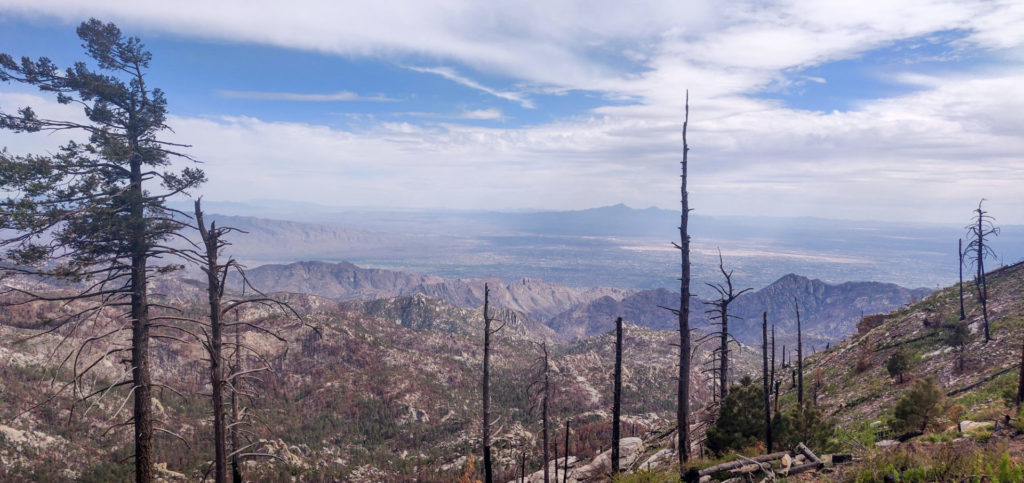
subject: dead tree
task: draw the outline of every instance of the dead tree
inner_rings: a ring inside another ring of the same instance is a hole
[[[568,468],[569,446],[570,427],[571,419],[567,418],[565,424],[565,444],[564,449],[565,455],[563,473],[563,483],[567,483]]]
[[[622,318],[618,317],[615,322],[616,329],[614,383],[612,426],[611,467],[613,475],[619,473],[619,454],[621,401],[622,369]]]
[[[239,440],[239,426],[241,418],[239,403],[239,391],[244,390],[243,383],[243,379],[239,376],[234,383],[231,392],[231,396],[232,416],[230,426],[232,479],[233,483],[243,483],[240,465],[239,451],[241,447]],[[241,327],[235,327],[234,332],[234,363],[230,370],[232,374],[241,374],[244,370],[242,365],[241,356],[241,348],[240,341]]]
[[[680,308],[677,312],[679,327],[679,371],[677,397],[677,419],[678,457],[680,476],[684,474],[684,464],[690,459],[689,416],[690,372],[691,350],[689,318],[690,280],[690,237],[688,233],[688,218],[689,210],[687,184],[688,152],[687,133],[689,108],[687,90],[685,102],[684,119],[682,132],[683,146],[683,158],[681,162],[681,217],[679,229],[680,235],[680,244],[673,244],[681,253],[680,302]]]
[[[963,278],[964,252],[962,246],[962,238],[958,239],[959,279],[958,290],[959,288],[959,307],[960,311],[959,320],[963,321],[966,317],[965,315],[963,293]]]
[[[978,208],[974,210],[975,214],[973,222],[966,226],[969,243],[964,252],[969,253],[968,262],[976,268],[975,286],[982,309],[985,339],[986,344],[991,340],[987,307],[988,291],[984,263],[985,258],[995,258],[995,254],[987,242],[990,237],[999,235],[1000,229],[994,225],[994,218],[982,209],[982,203],[986,200],[982,199],[979,203]]]
[[[794,306],[796,314],[798,336],[797,355],[797,370],[798,402],[802,407],[803,401],[803,382],[802,359],[802,330],[799,307],[796,297],[794,297]]]
[[[543,462],[544,482],[548,483],[550,478],[548,460],[549,462],[549,426],[548,422],[550,391],[550,372],[549,355],[546,341],[538,344],[541,356],[537,361],[537,366],[534,371],[534,377],[530,387],[537,391],[533,396],[541,410],[542,432]],[[557,460],[557,442],[555,459]]]
[[[1018,389],[1016,399],[1016,405],[1018,409],[1023,401],[1024,403],[1024,344],[1022,344],[1021,359],[1019,372]]]
[[[89,19],[76,29],[89,56],[95,60],[99,70],[92,70],[84,61],[62,71],[49,58],[22,58],[20,63],[8,54],[0,54],[0,82],[16,81],[56,95],[59,104],[83,106],[86,121],[41,119],[29,106],[18,109],[17,113],[0,112],[0,128],[14,132],[71,131],[84,135],[88,142],[67,142],[56,155],[15,156],[0,152],[0,191],[10,195],[0,203],[3,214],[0,230],[14,235],[0,242],[5,249],[5,272],[56,278],[75,284],[73,291],[53,296],[14,290],[23,299],[90,305],[44,327],[48,333],[67,328],[66,335],[94,322],[94,317],[109,308],[123,310],[127,323],[104,334],[114,347],[102,356],[125,360],[130,378],[113,382],[113,387],[127,388],[133,401],[131,419],[118,425],[134,427],[135,482],[148,483],[154,479],[153,437],[156,432],[174,435],[168,428],[154,426],[152,383],[149,358],[151,335],[173,337],[151,323],[148,282],[152,274],[172,270],[174,266],[155,266],[151,263],[170,250],[159,244],[184,226],[163,203],[167,198],[194,189],[206,179],[201,170],[189,167],[179,172],[165,171],[173,157],[189,158],[177,151],[186,146],[159,139],[166,131],[166,101],[161,90],[148,86],[146,74],[152,57],[137,37],[125,37],[115,25]],[[85,400],[108,393],[107,387],[95,392],[85,388],[77,358],[89,354],[81,349],[75,351],[72,386],[76,396]],[[86,372],[100,362],[85,363]]]
[[[771,378],[771,387],[775,395],[775,410],[778,411],[778,383],[776,379],[775,369],[776,367],[776,356],[775,333],[775,325],[773,322],[771,333]]]
[[[766,443],[767,452],[771,453],[773,444],[771,422],[770,385],[769,377],[770,377],[768,358],[768,353],[769,349],[768,342],[768,335],[767,312],[763,312],[763,322],[762,326],[763,342],[762,348],[763,358],[763,378],[765,425]]]
[[[710,319],[719,321],[720,329],[718,333],[720,340],[719,350],[720,356],[718,373],[719,379],[719,392],[723,400],[728,395],[729,339],[728,323],[730,317],[737,318],[729,315],[728,306],[738,297],[752,289],[748,288],[735,292],[732,280],[733,270],[725,271],[720,248],[719,251],[719,269],[725,280],[725,284],[717,284],[705,283],[719,294],[719,298],[711,303],[715,308],[706,312],[712,314]]]
[[[227,462],[228,458],[226,434],[227,425],[224,404],[226,391],[248,374],[268,370],[268,365],[247,371],[225,374],[224,367],[228,362],[225,356],[223,335],[225,328],[235,328],[235,355],[237,360],[241,348],[237,331],[243,324],[284,343],[285,339],[274,330],[246,321],[224,322],[228,312],[251,304],[255,304],[279,308],[302,322],[302,317],[287,303],[265,295],[250,284],[241,265],[232,258],[221,261],[222,250],[230,244],[224,239],[227,234],[242,231],[228,227],[218,227],[215,221],[206,226],[200,200],[196,200],[194,206],[196,227],[201,237],[202,245],[190,242],[192,248],[179,249],[176,254],[199,266],[207,278],[207,291],[209,307],[208,320],[199,323],[201,336],[182,328],[182,332],[192,334],[203,345],[208,357],[214,432],[214,480],[218,483],[227,482]],[[244,287],[256,296],[225,300],[225,283],[230,272],[240,275]],[[238,444],[236,432],[233,438],[235,447],[231,455],[237,471]],[[237,394],[232,394],[234,413],[237,403]],[[320,330],[313,329],[318,335]]]
[[[485,284],[484,310],[483,314],[484,320],[484,340],[483,363],[482,393],[483,421],[482,425],[483,431],[482,439],[483,451],[485,483],[493,483],[490,438],[490,428],[491,418],[490,409],[489,376],[490,337],[492,333],[491,326],[492,321],[489,311],[489,286]]]
[[[483,361],[482,398],[483,438],[482,443],[483,449],[485,482],[489,483],[493,481],[491,450],[491,419],[489,382],[491,337],[503,329],[514,314],[505,312],[501,318],[502,324],[496,328],[492,328],[492,323],[498,320],[492,316],[489,304],[489,286],[485,283],[483,316],[484,320],[484,342]]]

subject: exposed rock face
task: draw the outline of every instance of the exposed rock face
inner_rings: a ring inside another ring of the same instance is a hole
[[[611,450],[609,449],[595,457],[591,462],[570,472],[569,477],[569,481],[585,482],[588,481],[598,481],[611,472]],[[619,441],[619,450],[620,454],[619,463],[619,467],[624,469],[628,468],[636,461],[643,450],[644,445],[640,437],[631,437],[629,438],[624,438]]]
[[[491,304],[522,313],[537,321],[544,321],[575,306],[606,296],[617,300],[627,295],[630,291],[608,288],[580,290],[539,280],[526,278],[507,284],[496,278],[478,279],[445,279],[437,276],[406,273],[388,270],[361,268],[351,263],[299,262],[286,265],[265,265],[249,270],[247,275],[254,285],[265,291],[281,291],[313,294],[344,301],[353,300],[370,300],[417,294],[422,294],[461,307],[478,307],[483,304],[484,284],[491,286]]]

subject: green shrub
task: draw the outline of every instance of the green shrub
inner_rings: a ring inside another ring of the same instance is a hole
[[[715,425],[708,430],[706,441],[707,448],[715,454],[720,455],[727,451],[751,446],[761,441],[765,434],[764,417],[764,392],[762,388],[755,384],[749,376],[745,376],[738,385],[733,385],[722,403]]]
[[[900,398],[894,410],[893,418],[889,424],[892,430],[906,432],[919,431],[923,432],[938,425],[941,415],[945,412],[944,399],[944,394],[931,377],[915,381],[914,388],[905,392]]]

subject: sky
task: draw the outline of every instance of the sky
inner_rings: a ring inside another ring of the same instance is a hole
[[[684,102],[689,91],[689,186],[691,208],[703,215],[798,216],[964,224],[980,200],[1001,223],[1024,224],[1024,1],[900,0],[881,2],[815,0],[711,2],[693,1],[376,1],[372,2],[223,0],[215,2],[0,0],[0,51],[16,56],[46,56],[63,66],[86,58],[74,28],[89,16],[116,23],[126,34],[140,37],[153,54],[148,83],[165,90],[171,115],[166,139],[185,143],[210,178],[199,193],[209,200],[279,199],[336,206],[418,209],[572,210],[617,204],[678,209]],[[0,111],[29,105],[45,116],[81,116],[43,93],[10,83],[0,85]],[[13,153],[53,153],[66,134],[3,134],[0,143]]]

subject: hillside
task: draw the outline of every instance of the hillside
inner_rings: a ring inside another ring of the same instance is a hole
[[[768,311],[770,323],[776,324],[778,344],[795,347],[796,320],[793,305],[794,298],[799,299],[805,343],[809,349],[816,347],[820,349],[853,333],[862,315],[891,311],[931,292],[926,289],[907,289],[894,284],[871,282],[848,282],[840,284],[830,284],[790,273],[761,289],[741,295],[730,306],[730,314],[738,318],[730,321],[730,332],[742,343],[754,346],[761,344],[761,312]],[[571,338],[584,337],[609,330],[615,316],[620,315],[631,322],[658,330],[670,330],[679,326],[676,316],[657,306],[678,307],[679,293],[661,289],[634,293],[619,300],[603,298],[573,308],[554,317],[548,324],[557,332]],[[706,311],[712,307],[705,301],[695,301],[691,306],[690,326],[707,331],[710,324]]]
[[[490,284],[492,303],[524,314],[535,320],[543,321],[574,306],[605,296],[619,299],[629,292],[621,289],[599,288],[580,290],[540,280],[525,278],[506,284],[496,278],[478,279],[452,279],[373,268],[362,268],[348,262],[332,263],[310,261],[281,265],[264,265],[249,270],[246,275],[256,286],[266,290],[314,294],[338,300],[370,300],[416,294],[420,294],[439,299],[456,306],[473,307],[483,305],[484,283]]]
[[[289,481],[293,475],[302,479],[373,481],[415,478],[426,481],[450,481],[479,440],[480,308],[459,308],[419,294],[382,300],[340,302],[308,294],[280,294],[310,323],[322,327],[323,339],[282,314],[255,307],[236,314],[242,320],[268,319],[288,339],[287,345],[248,327],[241,335],[242,344],[259,349],[273,368],[247,401],[265,425],[251,430],[258,448],[282,459],[256,460],[247,467],[247,478],[262,481]],[[4,382],[0,407],[0,479],[78,479],[82,481],[118,481],[130,468],[117,462],[131,446],[125,432],[105,432],[126,393],[115,389],[88,411],[74,410],[70,392],[57,393],[68,373],[57,368],[69,348],[118,322],[115,313],[73,332],[62,331],[25,340],[40,330],[31,328],[52,317],[56,305],[5,307],[0,328],[0,373]],[[189,447],[170,437],[158,438],[158,461],[167,465],[169,479],[195,480],[204,472],[209,448],[208,400],[200,394],[209,390],[199,347],[162,339],[153,343],[154,381],[180,392],[184,399],[169,391],[156,395],[162,424],[183,438]],[[563,424],[566,417],[574,417],[573,448],[579,458],[591,458],[607,440],[611,389],[612,337],[604,333],[569,345],[553,345],[552,423]],[[524,318],[503,330],[494,340],[492,394],[497,425],[495,434],[498,469],[507,477],[519,448],[535,445],[538,420],[527,391],[544,331]],[[625,337],[625,369],[624,412],[634,434],[669,423],[675,407],[673,333],[627,325]],[[193,314],[202,309],[199,285],[174,279],[157,282],[165,303],[174,303]],[[758,360],[755,351],[736,350],[733,376],[754,371]],[[118,376],[123,366],[104,363],[83,390]],[[703,380],[696,363],[694,407],[707,403],[709,382]],[[86,352],[84,360],[97,357],[107,345]],[[703,349],[696,352],[696,361],[708,361],[709,353]],[[44,408],[22,412],[53,396]],[[246,356],[245,365],[257,364],[257,358]]]
[[[945,341],[946,326],[959,323],[959,307],[956,287],[943,289],[915,304],[882,316],[868,318],[857,333],[841,343],[808,359],[806,371],[812,377],[820,371],[824,385],[820,402],[847,427],[885,417],[902,391],[911,387],[914,380],[932,376],[953,402],[963,404],[967,410],[967,420],[991,420],[1003,411],[1002,393],[1009,388],[1015,392],[1024,336],[1024,263],[989,272],[989,313],[992,341],[984,342],[981,308],[971,282],[966,283],[964,290],[966,319],[971,335],[964,349],[964,365],[962,371],[958,367],[959,352]],[[901,385],[886,373],[885,360],[898,349],[909,355],[911,363]]]

